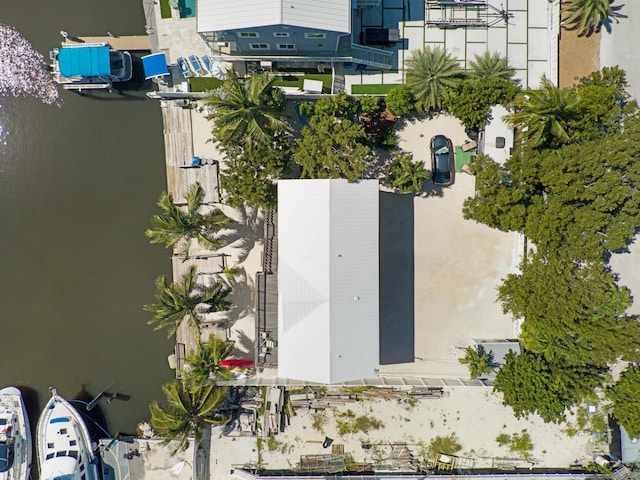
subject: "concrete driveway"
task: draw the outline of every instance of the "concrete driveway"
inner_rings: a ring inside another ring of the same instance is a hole
[[[520,247],[517,234],[501,232],[462,218],[462,206],[465,199],[474,194],[475,177],[464,173],[457,173],[454,185],[442,189],[427,182],[430,195],[413,198],[413,261],[414,361],[382,365],[379,372],[384,375],[398,374],[468,378],[468,369],[457,361],[474,338],[481,339],[514,338],[514,326],[511,317],[503,314],[496,300],[496,288],[507,274],[517,270]],[[400,133],[400,147],[414,154],[414,160],[422,160],[428,164],[428,142],[433,134],[442,133],[450,137],[456,146],[464,143],[466,136],[461,125],[448,116],[440,116],[430,120],[422,120],[410,123]],[[386,229],[382,223],[380,229]]]
[[[637,47],[632,46],[640,44],[640,2],[632,0],[616,0],[613,5],[623,6],[619,13],[624,14],[628,18],[621,18],[618,23],[612,22],[610,33],[604,28],[602,29],[600,47],[600,68],[618,66],[626,71],[631,97],[635,99],[640,99],[640,62],[638,62]]]

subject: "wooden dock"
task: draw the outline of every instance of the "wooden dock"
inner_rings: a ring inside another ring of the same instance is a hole
[[[151,50],[151,43],[148,35],[128,36],[118,36],[114,35],[82,37],[77,37],[69,35],[64,40],[63,45],[77,45],[97,43],[109,43],[115,50],[140,51]]]

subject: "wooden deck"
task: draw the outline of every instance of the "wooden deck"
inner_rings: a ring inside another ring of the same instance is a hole
[[[75,45],[97,43],[108,43],[116,50],[142,51],[151,50],[151,44],[149,36],[145,35],[133,36],[97,36],[83,37],[67,36],[62,44]]]
[[[204,203],[213,206],[220,202],[218,183],[218,164],[209,164],[207,159],[201,159],[208,162],[198,167],[192,167],[194,154],[191,109],[177,101],[161,101],[162,110],[168,192],[172,194],[175,205],[183,205],[185,201],[185,194],[190,186],[198,181],[205,191]],[[172,257],[172,279],[178,282],[191,265],[195,265],[199,274],[198,283],[209,284],[212,274],[220,274],[226,265],[225,256],[205,250],[193,242],[190,249],[190,258],[186,260],[179,254],[177,248]],[[185,345],[186,356],[195,350],[201,339],[198,330],[188,321],[183,321],[176,334],[176,343]],[[206,324],[207,318],[203,325],[203,338],[212,333],[218,333],[214,327]]]

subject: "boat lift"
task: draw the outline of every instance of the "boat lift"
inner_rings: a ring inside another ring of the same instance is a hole
[[[492,5],[486,0],[425,0],[425,24],[428,26],[433,26],[441,28],[457,28],[461,27],[484,28],[490,27],[502,22],[507,23],[512,16],[501,4],[499,9]]]

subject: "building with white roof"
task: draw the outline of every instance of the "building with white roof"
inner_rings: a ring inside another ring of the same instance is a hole
[[[377,180],[364,180],[357,183],[328,180],[281,180],[278,184],[278,377],[327,384],[339,383],[375,376],[379,363],[379,193]]]
[[[502,166],[511,155],[514,144],[514,127],[506,122],[505,118],[510,112],[501,105],[497,105],[491,108],[491,120],[480,134],[480,152],[486,154]]]

